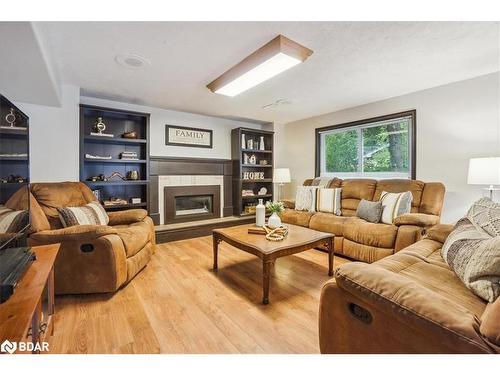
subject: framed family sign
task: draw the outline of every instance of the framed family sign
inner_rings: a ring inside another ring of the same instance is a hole
[[[213,130],[197,128],[170,125],[166,124],[166,136],[165,141],[166,145],[191,147],[213,148]]]

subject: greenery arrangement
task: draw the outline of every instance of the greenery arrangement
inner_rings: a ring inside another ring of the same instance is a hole
[[[266,207],[269,212],[278,214],[282,212],[285,208],[283,203],[281,202],[270,202],[270,201],[266,203]]]

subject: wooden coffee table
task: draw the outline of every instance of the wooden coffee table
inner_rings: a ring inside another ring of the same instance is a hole
[[[333,234],[321,232],[304,227],[288,224],[289,230],[289,234],[283,241],[275,242],[267,240],[264,235],[254,234],[248,234],[248,229],[255,226],[251,224],[213,230],[213,269],[218,270],[218,245],[223,241],[241,250],[259,257],[263,263],[263,304],[269,304],[270,271],[276,259],[285,256],[294,254],[320,246],[325,246],[328,252],[328,275],[333,276]]]

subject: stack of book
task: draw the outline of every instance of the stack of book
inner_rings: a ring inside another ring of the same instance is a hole
[[[120,158],[123,160],[138,160],[138,156],[137,152],[129,151],[125,151],[121,153],[120,154]]]

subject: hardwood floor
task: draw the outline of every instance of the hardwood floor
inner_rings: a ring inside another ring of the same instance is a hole
[[[50,353],[318,353],[318,309],[321,286],[328,280],[327,254],[316,250],[312,250],[277,260],[271,282],[270,305],[262,305],[261,263],[259,259],[223,243],[219,247],[219,272],[212,272],[212,240],[210,236],[159,245],[157,251],[149,265],[130,283],[115,294],[68,296],[56,296],[55,332],[50,341]],[[348,261],[335,256],[335,266]]]

